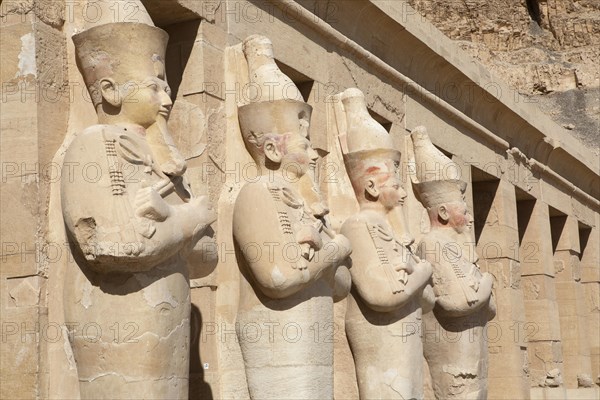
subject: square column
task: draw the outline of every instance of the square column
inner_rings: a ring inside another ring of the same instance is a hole
[[[588,330],[588,338],[590,355],[591,371],[591,378],[596,383],[600,374],[600,341],[596,335],[600,330],[600,246],[598,239],[600,233],[597,227],[581,232],[585,235],[586,243],[585,247],[581,242],[581,258],[580,262],[581,274],[581,284],[584,288],[585,301],[584,306],[584,317]]]
[[[477,246],[480,267],[494,276],[494,293],[497,309],[496,317],[486,326],[489,354],[488,390],[489,398],[502,399],[529,398],[529,382],[525,372],[527,368],[527,344],[522,329],[526,322],[523,295],[521,289],[521,267],[518,257],[518,221],[514,186],[504,179],[486,182],[474,182],[473,189],[474,218],[479,224],[484,223],[480,230]]]
[[[588,334],[586,302],[584,288],[581,282],[581,268],[579,256],[580,250],[578,221],[570,216],[551,217],[551,222],[553,239],[556,244],[554,255],[554,263],[557,299],[559,311],[564,365],[564,373],[563,377],[565,387],[570,389],[578,387],[578,377],[582,382],[591,380],[591,364]]]
[[[563,366],[560,325],[554,275],[552,243],[548,205],[539,200],[529,200],[519,202],[519,229],[521,238],[519,252],[522,268],[522,285],[525,302],[525,311],[527,322],[525,329],[527,335],[530,382],[532,387],[556,387],[561,386],[560,378],[557,373],[562,374]]]

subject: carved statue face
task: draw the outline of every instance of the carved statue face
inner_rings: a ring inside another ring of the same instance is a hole
[[[471,230],[473,223],[473,217],[468,211],[467,204],[464,202],[454,202],[443,204],[438,207],[438,214],[441,219],[446,222],[447,226],[453,228],[456,232],[460,234],[468,232]]]
[[[142,80],[136,81],[130,81],[124,84],[120,85],[110,78],[103,79],[101,82],[102,95],[105,101],[109,103],[114,107],[119,109],[119,116],[122,122],[134,124],[147,128],[156,122],[159,117],[168,118],[173,103],[170,96],[171,93],[168,84],[163,80],[155,76],[150,76]]]
[[[366,181],[365,192],[372,198],[377,200],[383,206],[385,210],[390,211],[396,207],[402,206],[407,195],[402,186],[399,174],[397,162],[391,160],[387,160],[378,166],[371,166],[366,170],[370,174]]]
[[[311,144],[306,138],[299,134],[289,133],[279,137],[277,141],[269,139],[265,140],[264,150],[265,156],[271,161],[280,164],[280,168],[284,173],[287,178],[299,178],[305,175],[311,169],[315,169],[318,156],[317,152],[313,149]]]
[[[386,210],[391,210],[396,207],[400,207],[404,204],[404,200],[407,195],[400,183],[400,180],[395,177],[390,177],[384,185],[380,189],[381,192],[379,200]]]

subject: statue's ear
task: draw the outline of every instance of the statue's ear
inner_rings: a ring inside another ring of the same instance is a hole
[[[114,107],[120,107],[122,103],[121,94],[119,90],[118,91],[118,86],[113,79],[109,78],[105,78],[100,81],[100,89],[102,96],[103,100]]]
[[[438,208],[438,215],[441,220],[446,223],[449,219],[449,216],[448,211],[445,205],[440,205]]]
[[[365,192],[374,199],[377,200],[380,194],[375,182],[373,179],[368,179],[365,186]]]
[[[265,140],[263,147],[264,149],[265,158],[273,162],[278,164],[281,162],[283,155],[279,148],[277,142],[273,139],[269,138]]]

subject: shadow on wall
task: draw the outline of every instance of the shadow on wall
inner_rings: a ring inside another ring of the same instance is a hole
[[[200,25],[201,19],[181,23],[167,26],[161,26],[169,35],[169,42],[167,47],[166,60],[166,69],[168,81],[172,92],[172,100],[177,98],[178,91],[182,81],[183,75],[191,55]]]
[[[204,367],[201,359],[200,350],[200,340],[202,332],[201,331],[203,326],[202,316],[199,308],[193,304],[191,306],[191,318],[190,323],[191,327],[190,338],[190,363],[189,400],[213,400],[213,394],[209,384],[206,382],[205,378]]]

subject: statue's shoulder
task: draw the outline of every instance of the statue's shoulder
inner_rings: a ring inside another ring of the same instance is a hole
[[[256,207],[263,208],[273,208],[274,203],[279,208],[285,209],[290,208],[300,210],[304,208],[304,200],[294,189],[282,182],[272,180],[267,177],[262,177],[253,182],[246,183],[240,192],[235,203],[248,201],[252,202]]]
[[[98,124],[96,125],[92,125],[77,133],[69,146],[67,151],[72,151],[88,149],[88,148],[96,146],[103,146],[106,140],[112,140],[116,141],[124,132],[123,128],[107,125]]]
[[[447,243],[453,239],[448,235],[442,231],[438,229],[431,230],[422,236],[420,243],[428,244],[441,243]]]
[[[394,236],[393,231],[392,233],[388,220],[372,212],[366,211],[361,211],[348,218],[344,223],[343,226],[346,225],[346,229],[357,229],[361,228],[383,234],[385,236]]]
[[[349,232],[354,231],[358,229],[367,229],[369,221],[367,217],[360,213],[356,213],[345,220],[341,227],[341,231]]]
[[[393,240],[393,235],[382,234],[382,231],[386,233],[379,220],[375,219],[370,215],[366,215],[360,212],[350,217],[342,224],[341,233],[349,238],[353,242],[357,241],[363,243],[372,243],[379,242],[380,239],[388,239],[389,235]]]
[[[254,182],[249,182],[244,185],[237,196],[235,201],[234,214],[247,218],[249,214],[254,218],[264,219],[281,206],[276,203],[276,199],[280,199],[280,197],[276,191],[269,190],[268,183],[261,180],[258,180]]]
[[[125,128],[114,125],[99,125],[91,126],[76,134],[67,149],[67,159],[75,158],[79,159],[83,158],[93,160],[97,159],[114,158],[128,163],[150,165],[154,159],[151,150],[145,137],[141,135],[129,132]]]
[[[436,254],[440,253],[442,248],[448,241],[447,236],[440,232],[436,230],[431,230],[422,236],[419,242],[416,247],[416,254],[423,258],[427,258]],[[433,259],[439,260],[438,255]]]
[[[269,189],[266,182],[260,179],[253,182],[249,182],[244,185],[238,194],[236,202],[242,201],[246,200],[256,202],[257,207],[262,205],[256,201],[269,196]]]

